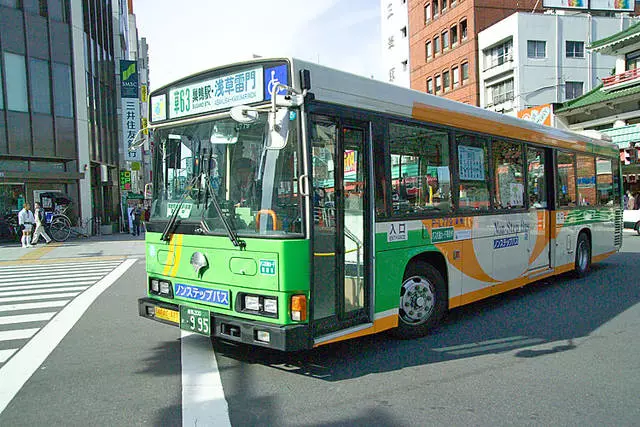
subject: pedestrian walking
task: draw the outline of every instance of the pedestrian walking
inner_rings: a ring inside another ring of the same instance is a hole
[[[630,190],[627,190],[627,197],[628,195],[627,201],[627,205],[624,207],[629,210],[633,210],[635,207],[635,198],[632,194]]]
[[[23,209],[19,211],[18,216],[18,222],[21,227],[22,231],[21,243],[23,248],[32,247],[30,241],[30,237],[33,227],[35,220],[34,216],[30,209],[30,205],[27,201],[23,207]]]
[[[141,235],[140,234],[140,226],[142,214],[142,210],[140,206],[140,204],[133,209],[131,213],[132,221],[133,226],[132,235],[137,236]]]
[[[37,244],[40,236],[44,238],[47,244],[51,243],[51,239],[46,232],[44,227],[45,213],[41,206],[39,202],[34,202],[35,210],[34,214],[35,220],[35,230],[33,233],[33,237],[31,242],[33,245]]]

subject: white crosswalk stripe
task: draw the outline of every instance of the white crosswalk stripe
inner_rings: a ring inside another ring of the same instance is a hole
[[[106,261],[77,261],[65,263],[26,265],[0,266],[0,368],[13,357],[19,357],[20,349],[63,309],[68,304],[120,265],[123,260],[108,260]]]

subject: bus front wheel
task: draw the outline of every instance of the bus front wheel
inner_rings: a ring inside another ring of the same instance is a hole
[[[575,273],[578,277],[584,277],[589,270],[591,262],[591,245],[588,237],[586,233],[583,232],[579,234],[576,246]]]
[[[447,301],[446,284],[440,272],[431,264],[422,261],[418,261],[410,264],[406,269],[400,293],[399,322],[393,334],[402,339],[409,339],[424,336],[428,331],[439,323],[447,308]]]

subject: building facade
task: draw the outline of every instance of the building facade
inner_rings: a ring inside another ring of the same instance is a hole
[[[555,110],[556,126],[579,132],[597,132],[607,136],[618,145],[621,151],[622,171],[624,188],[635,193],[640,191],[640,23],[636,23],[628,28],[603,39],[594,41],[590,47],[592,51],[615,58],[615,74],[602,79],[602,83],[582,96],[557,106]]]
[[[386,81],[405,87],[410,87],[409,39],[408,8],[407,0],[381,0],[381,14],[382,60],[383,68],[386,72]]]
[[[542,2],[534,0],[521,0],[517,1],[493,0],[408,0],[409,16],[409,37],[411,85],[413,89],[423,91],[473,105],[479,105],[478,51],[477,34],[483,30],[518,11],[542,10]]]
[[[0,0],[0,187],[0,219],[7,215],[14,215],[25,202],[39,201],[39,194],[44,191],[64,193],[73,203],[70,213],[74,221],[77,217],[85,222],[91,218],[100,218],[104,225],[120,221],[119,173],[121,157],[118,115],[119,95],[117,84],[118,60],[123,55],[121,47],[115,45],[122,32],[120,16],[123,0]]]
[[[610,76],[616,62],[614,57],[589,51],[587,47],[596,40],[603,39],[629,27],[636,20],[625,14],[614,16],[594,16],[588,13],[551,13],[540,14],[518,12],[478,33],[479,62],[480,107],[512,115],[522,110],[542,104],[559,103],[576,98],[598,86],[604,77]]]

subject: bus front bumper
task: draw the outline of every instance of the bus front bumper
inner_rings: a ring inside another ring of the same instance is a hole
[[[212,335],[215,338],[285,351],[296,351],[308,349],[312,347],[308,325],[295,325],[279,326],[267,323],[255,321],[250,321],[230,316],[211,313],[210,320]],[[180,327],[179,320],[173,321],[155,316],[158,308],[176,313],[176,319],[179,319],[180,306],[155,300],[145,297],[138,300],[140,316],[167,324]],[[257,340],[258,332],[267,332],[270,338],[269,342]]]

